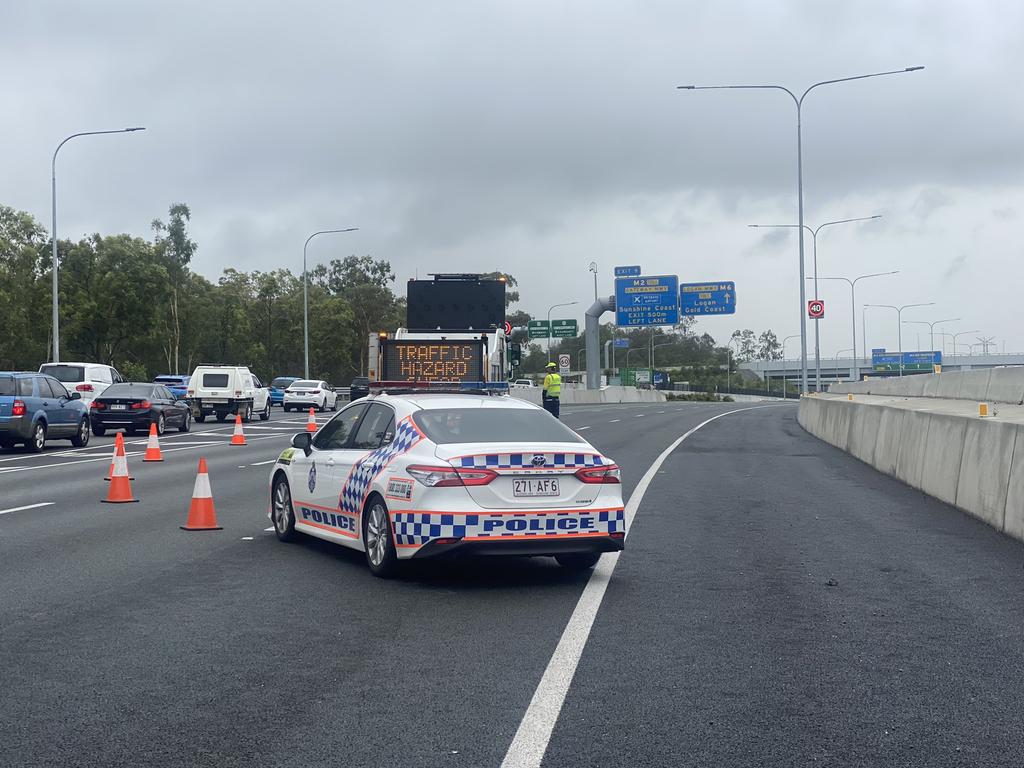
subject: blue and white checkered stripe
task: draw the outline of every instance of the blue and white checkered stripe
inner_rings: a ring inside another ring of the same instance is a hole
[[[370,483],[394,458],[407,452],[423,438],[422,434],[407,417],[397,425],[394,439],[388,444],[366,455],[355,464],[344,484],[339,499],[339,506],[342,512],[352,515],[359,515],[367,495]]]
[[[441,513],[400,512],[392,514],[397,545],[423,545],[436,538],[473,538],[484,537],[496,539],[514,539],[517,535],[568,536],[574,535],[563,530],[539,531],[528,530],[518,533],[487,531],[483,522],[490,518],[512,518],[539,519],[558,518],[567,514],[555,512],[511,515],[494,515],[482,514],[456,515]],[[625,531],[625,514],[623,509],[602,511],[595,513],[578,512],[568,513],[572,517],[587,516],[596,517],[597,527],[592,531],[588,531],[589,535],[620,533]]]
[[[509,453],[483,454],[459,457],[452,462],[458,462],[458,466],[465,468],[514,469],[526,468],[531,469],[575,469],[587,467],[603,466],[609,462],[597,454],[538,452],[532,453]],[[545,460],[543,465],[533,465],[534,456],[543,455]]]

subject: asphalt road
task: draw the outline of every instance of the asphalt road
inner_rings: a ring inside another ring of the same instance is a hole
[[[165,463],[141,464],[144,439],[128,448],[138,504],[102,505],[111,438],[80,452],[53,447],[40,457],[0,451],[0,765],[409,766],[499,766],[588,579],[541,559],[419,564],[391,582],[371,577],[360,554],[311,540],[285,546],[267,531],[267,470],[303,419],[275,411],[273,421],[247,426],[248,446],[228,447],[231,425],[198,425],[192,434],[164,439]],[[1018,726],[1024,700],[1024,546],[807,436],[796,424],[793,404],[750,410],[745,403],[563,407],[563,419],[622,465],[626,496],[658,455],[680,435],[717,413],[745,409],[704,426],[668,458],[648,489],[605,595],[547,750],[544,766],[807,765],[1024,765],[1024,734]],[[207,458],[221,532],[182,532],[199,455]]]

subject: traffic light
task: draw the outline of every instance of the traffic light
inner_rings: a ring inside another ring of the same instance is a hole
[[[509,360],[512,366],[519,366],[521,363],[522,353],[521,344],[517,343],[511,343],[509,346]]]

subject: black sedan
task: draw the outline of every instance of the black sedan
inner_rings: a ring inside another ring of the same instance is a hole
[[[149,430],[151,424],[155,424],[158,434],[163,434],[167,427],[177,427],[180,432],[189,432],[192,421],[192,412],[188,403],[175,397],[165,386],[151,383],[121,383],[111,385],[92,401],[90,409],[90,421],[93,434],[100,437],[109,429],[123,429],[129,434]]]

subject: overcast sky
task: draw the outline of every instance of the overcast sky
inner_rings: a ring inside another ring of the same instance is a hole
[[[62,148],[58,164],[59,236],[125,232],[150,238],[149,222],[177,201],[190,205],[199,249],[193,267],[214,281],[223,268],[301,270],[302,243],[313,230],[357,226],[357,233],[321,237],[309,247],[314,261],[365,253],[390,260],[400,280],[437,271],[507,271],[519,279],[523,308],[541,318],[555,301],[581,302],[556,316],[581,316],[594,297],[589,262],[599,264],[601,294],[612,292],[612,266],[639,263],[647,274],[678,274],[682,281],[736,280],[738,314],[704,320],[698,326],[723,342],[734,328],[773,329],[780,337],[799,332],[798,256],[795,232],[749,229],[746,224],[796,222],[796,110],[779,91],[676,91],[676,84],[778,83],[800,90],[815,81],[924,64],[924,71],[819,88],[803,107],[806,223],[882,214],[881,220],[824,229],[819,237],[819,276],[847,276],[898,269],[900,274],[858,284],[858,335],[862,303],[936,303],[904,313],[904,320],[961,317],[948,330],[979,330],[1010,351],[1024,351],[1020,306],[1024,196],[1024,105],[1018,84],[1024,63],[1024,4],[982,1],[531,2],[138,2],[11,0],[0,4],[0,81],[2,85],[0,203],[26,210],[50,226],[49,163],[54,147],[68,133],[142,125],[146,132],[76,139]],[[822,354],[832,355],[852,344],[849,286],[823,282]],[[868,347],[897,347],[895,312],[868,309]],[[903,346],[916,350],[919,326],[908,326]]]

